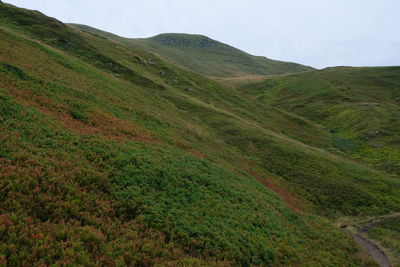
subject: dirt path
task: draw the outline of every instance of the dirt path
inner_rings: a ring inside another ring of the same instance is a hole
[[[367,250],[377,263],[382,267],[391,267],[390,262],[386,254],[376,245],[373,242],[360,233],[364,232],[364,233],[373,228],[375,224],[381,220],[386,218],[390,218],[400,216],[400,213],[394,213],[386,215],[361,219],[348,221],[346,224],[339,223],[339,225],[343,231],[353,236],[353,237],[360,246]],[[363,227],[358,226],[363,224]]]
[[[362,247],[367,250],[377,263],[382,267],[389,267],[391,266],[389,261],[385,253],[380,250],[377,246],[367,239],[361,235],[357,233],[354,233],[346,228],[345,227],[344,231],[352,235],[358,244]]]
[[[387,215],[375,216],[365,217],[361,218],[353,217],[344,217],[337,221],[336,225],[337,225],[340,227],[346,225],[357,225],[366,224],[364,223],[372,224],[376,222],[380,221],[383,219],[392,218],[400,216],[400,212],[394,212],[396,213],[385,214]]]

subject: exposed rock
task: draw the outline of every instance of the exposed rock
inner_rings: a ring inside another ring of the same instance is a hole
[[[133,61],[137,63],[142,64],[142,59],[140,57],[136,56],[134,56],[133,59]]]

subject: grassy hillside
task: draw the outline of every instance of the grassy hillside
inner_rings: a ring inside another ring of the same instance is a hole
[[[325,130],[308,120],[262,104],[203,76],[178,67],[153,55],[109,39],[78,30],[40,13],[0,3],[0,192],[0,263],[12,266],[50,264],[117,265],[198,265],[351,266],[373,263],[361,257],[355,242],[319,214],[331,218],[342,215],[379,214],[400,210],[400,182],[386,174],[350,161],[328,151],[335,150]]]
[[[336,153],[349,156],[356,160],[386,172],[399,179],[400,173],[400,67],[359,68],[337,67],[304,74],[278,77],[272,77],[262,82],[256,81],[239,85],[239,89],[271,106],[298,116],[318,125],[330,135],[330,143],[337,149]],[[400,265],[398,236],[399,230],[397,226],[399,222],[399,218],[387,218],[381,222],[372,224],[372,228],[368,233],[368,237],[387,249],[393,264]]]
[[[361,160],[377,168],[398,176],[400,175],[400,67],[360,68],[337,67],[298,75],[271,78],[263,82],[243,85],[242,89],[272,106],[301,116],[320,125],[331,133],[333,145],[354,159]]]
[[[210,77],[216,78],[221,77],[237,77],[245,75],[262,75],[281,74],[309,71],[313,68],[294,63],[278,61],[258,56],[253,56],[240,50],[223,43],[213,40],[205,36],[199,35],[170,33],[166,34],[162,34],[146,39],[127,39],[83,25],[73,24],[72,26],[79,28],[88,32],[123,42],[136,47],[153,53],[183,67]]]

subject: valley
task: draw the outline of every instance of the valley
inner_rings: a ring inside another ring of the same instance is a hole
[[[352,237],[339,228],[358,218],[381,218],[367,234],[369,239],[379,241],[388,253],[393,266],[399,266],[398,217],[383,217],[400,212],[400,67],[353,68],[340,67],[318,70],[302,65],[253,56],[230,46],[201,35],[165,34],[146,39],[125,38],[84,25],[66,24],[38,12],[0,2],[0,220],[0,265],[10,266],[51,265],[120,266],[377,266],[373,258],[360,248]]]

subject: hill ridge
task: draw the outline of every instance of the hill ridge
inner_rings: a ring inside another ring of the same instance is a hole
[[[210,77],[235,77],[243,75],[269,75],[295,73],[313,70],[313,68],[296,63],[286,62],[272,59],[262,56],[255,56],[229,45],[201,34],[177,33],[163,33],[147,38],[126,38],[117,36],[85,25],[75,24],[70,24],[71,26],[109,38],[120,41],[126,44],[155,54],[183,67]]]
[[[227,48],[240,50],[229,45],[213,39],[207,36],[200,34],[178,33],[163,33],[147,38],[139,38],[145,40],[151,40],[163,44],[173,46],[195,46],[206,48],[215,48],[219,46],[223,46]],[[239,50],[243,52],[245,51]]]

